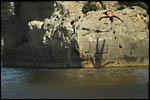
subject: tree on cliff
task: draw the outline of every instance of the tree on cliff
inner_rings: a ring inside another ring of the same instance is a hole
[[[9,16],[13,14],[13,8],[10,3],[11,2],[3,2],[5,1],[1,2],[1,39],[3,37],[5,26],[6,21],[8,20]]]

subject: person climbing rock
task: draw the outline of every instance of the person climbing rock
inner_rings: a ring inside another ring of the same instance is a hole
[[[114,14],[113,13],[111,10],[107,10],[106,12],[103,12],[103,14],[107,15],[100,18],[99,17],[99,21],[104,18],[109,18],[112,24],[113,20],[113,16],[114,17],[118,19],[122,22],[125,22],[123,20]]]

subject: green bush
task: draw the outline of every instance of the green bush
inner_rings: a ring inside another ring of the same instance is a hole
[[[100,9],[101,8],[97,6],[93,3],[95,2],[89,1],[83,6],[82,11],[85,15],[88,11],[96,11]]]
[[[148,10],[148,1],[143,2],[145,1],[118,1],[118,2],[120,6],[118,9],[120,10],[126,8],[127,7],[131,8],[133,6],[138,6],[144,9]]]

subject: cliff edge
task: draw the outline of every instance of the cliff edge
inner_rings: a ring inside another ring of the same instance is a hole
[[[24,2],[16,3],[16,14],[12,16],[8,19],[7,26],[7,30],[4,35],[4,45],[2,57],[2,61],[4,66],[23,66],[46,67],[82,67],[87,68],[100,67],[123,66],[149,66],[149,31],[148,27],[149,21],[149,16],[146,10],[142,8],[137,6],[133,6],[132,8],[127,8],[120,10],[116,10],[116,6],[114,7],[112,2],[111,5],[106,3],[105,8],[111,9],[114,13],[124,20],[124,23],[114,17],[113,23],[107,18],[105,18],[100,21],[97,19],[106,15],[102,14],[107,10],[89,11],[88,13],[84,14],[82,10],[86,2],[84,1],[58,1],[54,2]],[[97,3],[98,6],[104,6],[98,3]],[[117,3],[115,1],[114,6]]]

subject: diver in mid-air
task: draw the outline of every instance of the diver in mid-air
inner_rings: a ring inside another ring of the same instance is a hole
[[[104,18],[109,18],[112,24],[113,20],[113,16],[114,17],[118,19],[122,22],[125,22],[123,20],[114,14],[113,13],[111,10],[107,10],[106,12],[103,12],[103,14],[107,15],[100,18],[99,17],[99,21]]]

